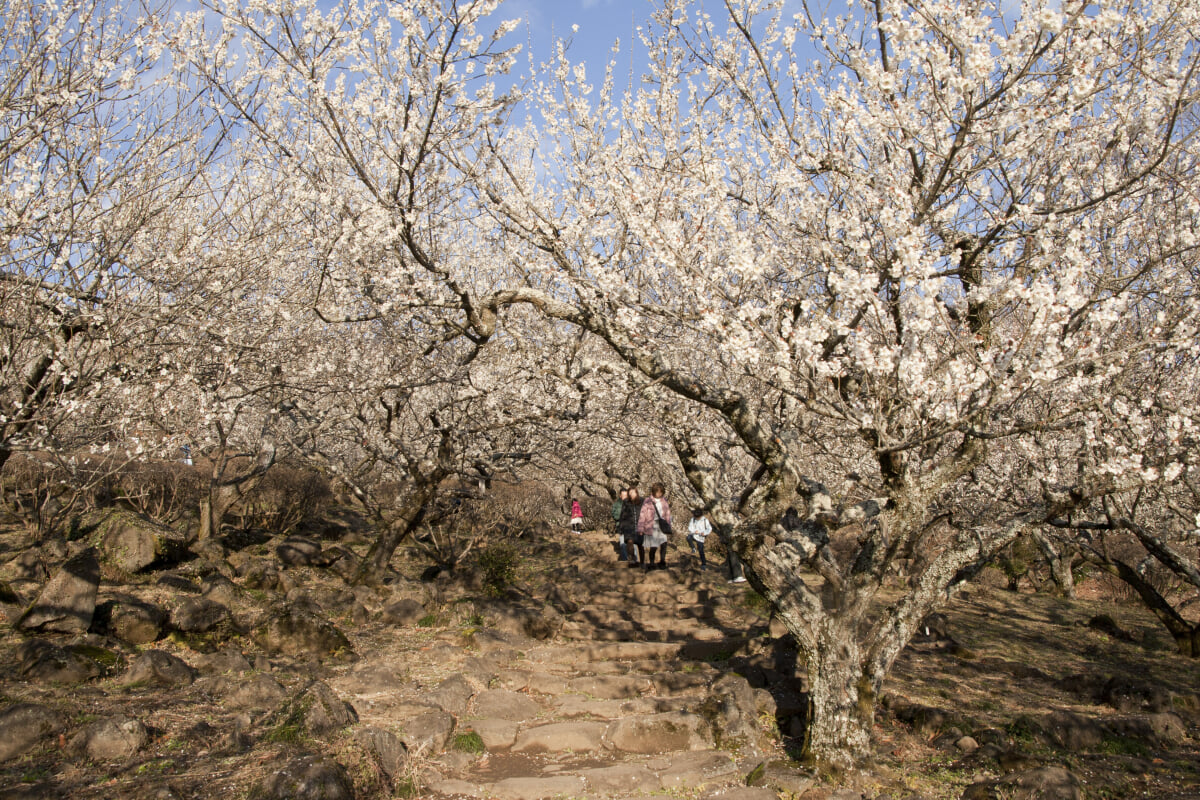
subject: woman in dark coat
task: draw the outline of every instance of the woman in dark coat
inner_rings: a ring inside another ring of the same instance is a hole
[[[639,493],[637,487],[630,487],[628,491],[628,498],[623,505],[618,522],[618,529],[625,542],[636,546],[637,553],[636,557],[633,550],[629,551],[631,565],[641,563],[645,557],[642,538],[637,532],[638,517],[641,505]]]

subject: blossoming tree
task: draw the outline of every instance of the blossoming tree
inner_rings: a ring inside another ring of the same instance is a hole
[[[738,487],[705,484],[705,452],[680,443],[694,485],[729,512],[734,543],[751,576],[796,637],[810,696],[806,748],[814,759],[839,764],[865,755],[877,696],[892,664],[926,614],[1015,536],[1102,496],[1178,475],[1180,464],[1151,467],[1131,445],[1112,439],[1096,411],[1114,380],[1151,362],[1194,371],[1197,339],[1194,104],[1198,55],[1192,37],[1200,5],[1126,5],[862,2],[835,20],[804,12],[784,19],[777,3],[728,2],[719,21],[669,0],[643,35],[650,66],[640,85],[620,91],[610,70],[595,86],[563,54],[540,89],[541,121],[496,143],[488,163],[461,163],[476,176],[512,268],[537,280],[511,281],[478,302],[494,309],[525,303],[597,334],[627,365],[719,422],[755,464]],[[1085,433],[1034,485],[1010,479],[1041,463],[1038,435],[1056,429]],[[840,560],[828,546],[830,532],[850,524],[863,526],[856,552]],[[898,600],[879,595],[891,567],[903,558],[915,570]],[[784,506],[805,500],[806,526],[788,535],[773,526]],[[1082,449],[1104,454],[1073,469]]]

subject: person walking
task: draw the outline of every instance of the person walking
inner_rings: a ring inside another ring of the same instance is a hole
[[[611,515],[616,532],[619,551],[619,561],[625,562],[629,561],[628,546],[625,536],[620,527],[620,521],[623,508],[628,499],[628,489],[621,487],[618,498],[612,504]]]
[[[582,530],[583,515],[581,506],[578,500],[573,498],[571,503],[570,522],[571,531],[577,534],[581,534]]]
[[[702,509],[698,508],[692,511],[692,517],[688,526],[687,540],[692,550],[698,553],[701,569],[707,569],[705,554],[705,540],[712,531],[711,524]]]
[[[642,505],[638,522],[638,532],[642,534],[643,544],[648,553],[648,560],[643,565],[648,569],[655,567],[655,551],[659,553],[658,569],[666,569],[667,533],[670,529],[671,515],[670,508],[665,496],[665,486],[661,483],[654,483],[651,488],[651,494]]]
[[[643,562],[645,556],[641,537],[638,531],[640,504],[640,498],[638,488],[634,486],[628,489],[618,523],[618,529],[620,533],[628,560],[634,565]],[[636,547],[636,558],[633,550],[627,549],[631,546]]]

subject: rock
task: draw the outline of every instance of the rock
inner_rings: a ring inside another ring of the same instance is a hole
[[[755,742],[758,736],[758,701],[754,690],[745,678],[733,672],[721,677],[712,684],[699,712],[711,725],[718,745],[723,749],[732,749]]]
[[[466,710],[471,699],[474,695],[474,689],[468,680],[460,673],[449,677],[442,681],[426,698],[430,704],[435,705],[456,716],[462,715]]]
[[[342,729],[357,722],[358,718],[356,711],[349,703],[343,700],[324,682],[314,681],[292,699],[281,713],[280,726],[300,726],[312,734],[318,736]]]
[[[69,684],[81,682],[104,675],[105,669],[102,664],[75,649],[61,647],[50,642],[34,638],[22,644],[18,649],[18,674],[24,679],[38,683],[54,683]]]
[[[926,736],[939,733],[942,729],[954,724],[954,715],[939,709],[901,701],[897,701],[891,708],[897,719],[912,726],[915,732]]]
[[[164,624],[167,618],[166,613],[152,604],[139,601],[124,600],[110,601],[100,605],[97,609],[97,616],[104,616],[105,622],[104,629],[113,636],[130,644],[148,644],[157,640],[161,637]]]
[[[99,562],[94,549],[89,548],[66,562],[48,583],[32,606],[24,613],[18,622],[18,627],[27,630],[55,631],[65,633],[84,633],[89,629],[95,609],[100,578]]]
[[[41,583],[47,580],[50,574],[40,552],[36,549],[29,549],[4,564],[2,571],[4,578],[11,581],[23,581],[37,583]]]
[[[151,649],[143,652],[132,663],[120,682],[124,686],[145,685],[163,687],[179,687],[190,686],[196,678],[196,671],[180,658],[161,650]]]
[[[276,547],[276,555],[283,564],[291,566],[311,566],[317,564],[321,559],[321,545],[316,541],[302,536],[289,536]]]
[[[608,738],[614,747],[624,752],[646,754],[685,750],[705,750],[713,746],[711,733],[708,722],[701,716],[685,712],[669,712],[660,714],[622,718],[611,723],[608,730]]]
[[[426,712],[406,721],[400,737],[410,753],[418,755],[427,755],[441,751],[445,746],[455,726],[454,716],[440,709]]]
[[[758,765],[746,778],[746,785],[752,787],[763,787],[771,789],[786,797],[799,797],[809,790],[815,782],[814,777],[791,762],[779,761],[772,761]]]
[[[385,607],[382,613],[382,620],[386,623],[405,627],[414,625],[421,619],[425,617],[427,613],[423,605],[414,599],[402,599]]]
[[[1157,712],[1169,711],[1172,707],[1171,693],[1164,687],[1118,676],[1108,679],[1098,693],[1099,700],[1119,711],[1126,712],[1146,711]]]
[[[979,749],[980,745],[972,736],[962,736],[955,741],[954,745],[957,750],[965,754],[969,754],[974,752]]]
[[[364,727],[356,730],[353,736],[354,740],[375,759],[379,766],[390,778],[395,779],[403,775],[408,767],[409,759],[407,748],[395,734],[385,729],[374,727]]]
[[[635,794],[647,794],[659,788],[659,777],[644,765],[636,764],[619,764],[614,766],[582,770],[578,775],[583,778],[591,792],[624,796]]]
[[[232,648],[209,654],[197,655],[194,659],[194,666],[202,675],[243,674],[252,670],[251,665],[239,650]]]
[[[470,726],[480,737],[486,749],[490,751],[508,749],[512,747],[515,742],[519,727],[518,722],[493,718],[486,718],[472,721]]]
[[[181,632],[190,633],[202,633],[210,631],[230,619],[231,615],[229,609],[223,604],[203,598],[194,598],[183,601],[172,613],[170,620],[173,627]]]
[[[716,751],[700,751],[672,755],[658,761],[647,763],[648,767],[658,771],[662,787],[667,790],[698,785],[726,778],[736,774],[738,770],[737,765],[728,754]]]
[[[201,596],[205,599],[215,602],[227,607],[231,607],[238,603],[241,598],[237,586],[227,577],[219,573],[211,573],[203,578],[201,582]]]
[[[1090,751],[1099,747],[1105,737],[1105,728],[1099,721],[1073,712],[1059,710],[1039,718],[1025,717],[1019,718],[1031,729],[1039,732],[1041,738],[1061,748],[1074,752]]]
[[[1105,719],[1105,727],[1119,735],[1140,740],[1154,746],[1173,746],[1182,743],[1187,737],[1187,728],[1182,719],[1174,713],[1156,713]]]
[[[251,790],[250,796],[264,800],[354,800],[353,783],[343,766],[332,759],[324,756],[308,755],[293,759],[283,768],[272,773]]]
[[[99,526],[99,546],[103,561],[123,573],[130,574],[139,572],[154,564],[171,563],[181,560],[188,553],[188,544],[185,538],[170,529],[142,516],[124,510],[111,510]]]
[[[562,627],[564,620],[563,616],[549,604],[535,607],[521,605],[514,603],[492,603],[487,606],[486,613],[491,626],[502,632],[528,636],[535,639],[544,640],[552,638]]]
[[[487,796],[502,800],[540,800],[544,798],[575,797],[582,795],[585,789],[584,778],[577,776],[554,776],[552,777],[523,777],[507,778],[493,784]]]
[[[322,555],[322,560],[326,562],[330,571],[348,583],[352,583],[358,572],[362,559],[353,551],[339,545],[336,545],[325,550]]]
[[[628,699],[646,695],[649,688],[644,678],[628,676],[584,676],[569,680],[567,684],[569,690],[601,699]]]
[[[1075,775],[1060,767],[1045,767],[1007,775],[996,780],[976,783],[967,787],[961,796],[962,800],[992,800],[997,797],[1004,797],[1010,800],[1078,800],[1082,799],[1081,783]]]
[[[160,586],[189,594],[199,594],[201,590],[199,585],[190,578],[176,572],[164,572],[157,576],[156,583]]]
[[[286,604],[274,608],[266,624],[259,632],[259,639],[263,647],[269,652],[293,656],[352,656],[353,652],[348,639],[336,626],[321,617]]]
[[[0,710],[0,762],[4,762],[23,754],[34,748],[46,738],[63,730],[66,725],[66,718],[59,712],[43,705],[24,703],[17,703]]]
[[[542,709],[540,705],[527,695],[517,692],[499,689],[482,692],[474,697],[473,713],[479,717],[518,722],[534,719],[541,713]]]
[[[512,749],[519,752],[561,752],[569,750],[577,752],[592,752],[601,748],[607,726],[604,722],[563,722],[538,726],[521,731]]]
[[[230,708],[250,710],[275,710],[287,697],[287,691],[274,676],[267,674],[257,674],[245,680],[239,681],[234,689],[226,697],[226,706]]]
[[[776,800],[779,796],[775,790],[770,788],[730,787],[702,794],[701,800]],[[862,797],[861,793],[854,793],[853,797],[857,800]],[[829,800],[834,800],[832,795]]]
[[[94,761],[117,762],[127,761],[145,745],[148,739],[148,733],[145,725],[138,720],[124,716],[117,716],[93,722],[87,725],[72,738],[67,749],[75,755],[84,756]]]

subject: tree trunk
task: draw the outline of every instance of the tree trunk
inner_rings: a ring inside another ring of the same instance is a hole
[[[381,525],[379,533],[362,561],[353,581],[354,584],[376,585],[382,581],[395,550],[399,545],[424,519],[429,504],[434,498],[441,479],[440,474],[436,480],[421,481],[402,503],[397,516],[385,525]]]
[[[1051,573],[1051,577],[1062,596],[1072,599],[1076,597],[1076,590],[1072,568],[1075,549],[1066,545],[1060,551],[1050,539],[1039,531],[1033,531],[1032,537],[1039,547],[1048,564]]]
[[[200,501],[200,527],[199,538],[203,541],[219,534],[225,516],[237,501],[254,489],[275,461],[277,452],[274,442],[264,439],[253,465],[241,474],[230,476],[223,475],[228,462],[223,451],[214,458],[207,496]],[[225,450],[223,441],[220,449]]]
[[[806,669],[809,693],[802,752],[805,761],[827,767],[848,768],[869,756],[876,698],[876,692],[869,677],[864,672],[862,654],[852,632],[838,626],[826,625],[821,627],[819,649],[811,655]]]

